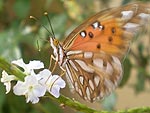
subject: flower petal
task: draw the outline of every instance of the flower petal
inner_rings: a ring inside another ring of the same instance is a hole
[[[27,68],[25,63],[24,62],[22,58],[17,60],[12,61],[12,64],[14,64],[18,66],[23,68],[25,71],[26,69]]]
[[[57,79],[54,84],[55,85],[56,83],[59,87],[60,85],[60,88],[64,88],[66,85],[65,81],[59,76],[57,75],[53,75],[54,78],[55,76]],[[58,77],[60,78],[58,78],[56,77]]]
[[[54,86],[49,90],[50,94],[51,94],[55,97],[58,98],[60,95],[60,91],[59,93],[60,89],[59,87],[54,87]]]
[[[24,69],[24,73],[26,73],[28,75],[34,74],[34,70],[33,72],[34,69],[39,69],[44,68],[44,64],[40,61],[34,60],[35,61],[30,61],[29,64],[25,64],[23,61],[23,59],[19,59],[19,60],[12,61],[12,64],[14,64],[23,68]]]
[[[50,78],[52,76],[50,71],[48,69],[44,69],[44,70],[39,72],[36,76],[39,81],[41,84],[45,84],[49,77]]]
[[[48,92],[51,93],[54,97],[58,98],[60,95],[59,90],[60,92],[60,88],[64,88],[66,84],[64,80],[59,76],[58,75],[54,75],[52,76],[48,79],[46,83]]]
[[[11,81],[17,79],[14,75],[8,75],[8,73],[7,72],[3,70],[2,73],[2,75],[1,82],[4,83],[4,84],[6,88],[6,94],[8,94],[10,92],[11,88]]]
[[[11,83],[9,82],[3,84],[6,86],[6,94],[8,94],[10,92],[11,88]]]
[[[17,95],[25,95],[26,99],[27,104],[28,102],[32,102],[33,104],[38,102],[39,101],[39,97],[44,96],[46,92],[46,87],[40,84],[39,83],[36,77],[36,75],[29,75],[31,76],[27,76],[26,75],[25,80],[24,82],[18,81],[16,85],[14,87],[14,93]]]
[[[27,104],[28,102],[32,102],[34,104],[39,102],[39,98],[36,96],[31,92],[30,93],[29,92],[27,96],[26,94],[26,100]]]
[[[46,87],[45,87],[41,85],[36,85],[34,88],[33,92],[36,96],[40,97],[45,95],[46,91]]]
[[[2,83],[7,82],[11,82],[12,80],[16,80],[17,78],[13,75],[8,75],[8,73],[7,72],[3,70],[2,75],[1,82],[4,82]]]
[[[26,76],[25,79],[25,84],[27,87],[33,85],[31,86],[38,84],[38,79],[37,81],[36,75],[29,75],[31,76]]]
[[[44,77],[47,76],[45,77],[49,77],[50,74],[51,76],[51,72],[47,69],[45,69],[41,71],[40,70],[39,74]]]
[[[54,75],[51,77],[50,78],[48,81],[49,84],[50,82],[54,85],[58,85],[59,87],[64,88],[66,85],[65,81],[59,76],[58,75]]]
[[[29,69],[39,69],[44,68],[44,66],[43,62],[35,60],[34,61],[30,61],[29,64],[26,64]]]
[[[18,81],[16,85],[13,87],[13,91],[15,95],[25,95],[27,91],[27,88],[24,82],[20,81]]]

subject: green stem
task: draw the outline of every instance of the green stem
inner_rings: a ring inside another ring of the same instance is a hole
[[[124,110],[113,111],[109,112],[111,111],[101,111],[103,110],[99,111],[95,110],[90,108],[85,105],[80,103],[77,101],[72,100],[69,98],[62,95],[60,95],[60,97],[58,99],[54,97],[51,95],[49,95],[49,98],[55,101],[56,101],[61,104],[61,103],[75,109],[84,113],[150,113],[150,107],[133,108]]]
[[[51,95],[48,95],[49,98],[53,100],[59,102],[57,103],[64,104],[66,107],[66,105],[79,111],[86,113],[95,113],[99,112],[95,110],[90,108],[85,105],[80,103],[77,101],[71,99],[62,95],[61,94],[59,98],[56,98]],[[101,111],[101,112],[98,113],[107,113],[109,112],[105,112]]]
[[[9,63],[4,59],[1,57],[0,58],[0,68],[4,70],[8,73],[16,76],[19,80],[23,81],[25,76],[26,76],[22,71],[15,66]]]
[[[130,109],[117,111],[116,113],[150,113],[150,107],[141,107],[139,108],[132,108]],[[115,113],[115,112],[114,111],[114,113]]]

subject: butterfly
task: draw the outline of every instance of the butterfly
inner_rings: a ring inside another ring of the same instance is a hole
[[[133,38],[134,37],[145,29],[148,22],[150,22],[150,3],[135,3],[131,4],[114,8],[107,9],[96,14],[85,21],[79,26],[71,32],[65,40],[61,43],[54,37],[50,37],[50,44],[53,49],[54,56],[56,61],[62,69],[66,71],[66,76],[71,90],[76,92],[85,100],[92,102],[98,99],[101,99],[110,94],[117,87],[120,82],[122,78],[123,74],[122,62],[126,55],[129,49],[130,44]]]

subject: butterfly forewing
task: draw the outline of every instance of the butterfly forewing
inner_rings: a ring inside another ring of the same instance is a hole
[[[72,32],[65,40],[62,45],[66,58],[66,62],[64,66],[66,69],[66,74],[69,82],[72,89],[76,91],[83,99],[91,101],[91,102],[98,98],[102,98],[112,92],[119,83],[122,77],[123,69],[122,71],[121,61],[124,57],[127,51],[128,51],[129,45],[134,36],[138,33],[143,30],[146,24],[150,19],[150,4],[136,3],[138,4],[132,4],[115,8],[108,9],[96,14],[87,20],[82,24],[74,30]]]
[[[100,37],[98,40],[101,39],[105,39],[101,37],[106,37],[105,38],[107,41],[106,40],[103,44],[105,43],[104,47],[107,47],[105,46],[109,45],[111,44],[107,43],[108,41],[112,42],[112,38],[114,38],[109,36],[116,36],[120,37],[120,41],[122,38],[123,44],[122,41],[118,47],[122,45],[127,46],[127,47],[124,48],[124,53],[125,53],[128,47],[128,44],[130,42],[132,37],[138,32],[140,31],[144,21],[146,24],[146,18],[149,18],[150,10],[150,4],[143,4],[141,3],[137,4],[129,4],[131,5],[124,6],[117,8],[108,9],[98,13],[87,20],[73,31],[65,40],[63,44],[63,48],[66,50],[71,50],[72,48],[73,47],[78,44],[80,45],[86,42],[84,41],[87,41],[88,43],[89,33],[90,32],[97,36],[95,37]],[[92,28],[91,26],[94,26],[98,28],[96,29]],[[113,39],[115,43],[117,39]],[[93,39],[94,43],[96,38]],[[87,38],[83,37],[86,35]],[[90,45],[92,42],[93,41],[90,41]],[[95,33],[96,31],[97,35]],[[127,43],[127,44],[125,44],[123,43]],[[124,56],[124,54],[121,55]]]

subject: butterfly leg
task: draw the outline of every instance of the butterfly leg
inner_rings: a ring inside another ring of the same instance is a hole
[[[53,55],[51,55],[50,59],[49,70],[51,70],[52,62],[53,60],[56,61],[53,67],[51,72],[53,73],[56,68],[57,64],[58,63]]]
[[[61,76],[65,75],[66,72],[67,71],[62,68],[61,69],[62,69],[60,76],[63,77]]]
[[[49,70],[52,70],[50,69],[52,64],[52,60],[55,60],[55,58],[52,54],[50,58]]]
[[[53,60],[56,61],[53,68],[52,69],[51,73],[52,71],[52,74],[55,70],[58,62],[55,60],[55,58],[52,54],[50,58],[49,70],[51,70],[52,62]],[[66,72],[64,68],[62,67],[59,68],[63,71],[61,71],[61,75],[59,76],[63,76],[65,73]]]
[[[58,63],[58,60],[57,62],[54,56],[52,55],[51,54],[50,61],[49,70],[50,70],[52,63],[52,59],[53,61],[54,59],[55,63],[53,67],[51,72],[53,73],[55,70]]]
[[[51,72],[53,73],[55,70],[58,63],[58,61],[56,61],[53,68]]]

